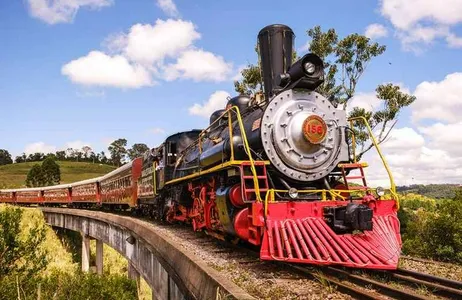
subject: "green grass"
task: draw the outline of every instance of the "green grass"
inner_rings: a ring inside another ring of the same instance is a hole
[[[61,175],[61,183],[70,183],[100,176],[108,173],[116,168],[116,167],[108,165],[95,163],[64,161],[60,161],[56,162],[60,165]],[[25,187],[25,182],[28,172],[34,164],[41,164],[41,162],[27,162],[25,163],[18,163],[0,166],[0,188],[14,188]]]

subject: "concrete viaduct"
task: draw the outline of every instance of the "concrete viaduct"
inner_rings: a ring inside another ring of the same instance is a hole
[[[98,275],[103,273],[103,243],[107,244],[127,258],[129,266],[129,277],[139,281],[140,274],[152,289],[152,298],[161,300],[166,299],[255,299],[215,270],[209,267],[197,257],[180,249],[170,238],[154,230],[155,228],[148,223],[137,219],[108,213],[93,211],[57,208],[41,208],[47,223],[52,226],[59,227],[80,232],[83,238],[82,243],[82,271],[89,271],[90,247],[90,239],[96,239],[96,267]]]

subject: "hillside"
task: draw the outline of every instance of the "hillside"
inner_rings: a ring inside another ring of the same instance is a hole
[[[428,197],[438,199],[451,199],[455,197],[455,193],[457,189],[461,188],[461,184],[430,184],[426,185],[420,184],[415,184],[408,186],[397,186],[397,191],[403,193],[410,193],[419,194]]]
[[[56,161],[60,165],[61,175],[61,183],[69,183],[100,176],[110,172],[116,167],[108,165],[83,162],[61,161]],[[0,188],[12,188],[25,187],[24,183],[28,172],[34,164],[40,163],[42,162],[27,162],[25,163],[19,163],[0,166]]]

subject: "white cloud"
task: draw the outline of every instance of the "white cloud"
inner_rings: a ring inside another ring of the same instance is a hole
[[[410,127],[394,129],[391,133],[391,139],[380,145],[397,185],[407,185],[417,183],[429,184],[430,183],[460,183],[460,179],[462,175],[462,157],[460,153],[447,151],[446,144],[441,144],[438,140],[436,143],[425,139],[422,135]],[[368,162],[370,167],[366,170],[366,174],[369,184],[373,186],[381,185],[389,188],[389,183],[388,176],[381,161],[376,153],[375,149],[371,149],[364,157],[364,161]],[[462,142],[457,140],[456,144],[459,148],[462,147]]]
[[[365,31],[365,36],[371,39],[375,39],[384,37],[388,36],[388,30],[381,24],[373,23],[375,24],[372,24],[368,25]]]
[[[136,64],[132,64],[124,57],[119,55],[113,56],[109,56],[104,53],[97,51],[91,51],[88,55],[72,61],[63,66],[61,71],[63,75],[68,76],[73,82],[85,85],[92,85],[109,86],[127,88],[139,88],[145,86],[150,86],[154,84],[148,71],[143,67]]]
[[[382,101],[376,97],[376,93],[375,92],[371,92],[365,93],[359,92],[350,100],[349,101],[347,108],[347,113],[351,112],[353,108],[357,107],[362,108],[368,111],[375,111],[382,103]]]
[[[432,82],[424,81],[417,86],[414,92],[417,100],[411,105],[412,113],[412,119],[414,122],[423,119],[430,119],[451,122],[456,122],[460,120],[460,111],[462,111],[462,73],[453,73],[448,75],[441,82]]]
[[[454,34],[451,33],[447,35],[446,40],[449,46],[449,47],[456,48],[462,48],[462,37],[459,37]]]
[[[441,147],[450,154],[456,156],[462,156],[462,135],[460,134],[462,131],[462,121],[450,124],[436,123],[429,126],[423,127],[418,127],[419,131],[423,133],[429,140],[429,146],[434,147]]]
[[[422,21],[431,21],[435,23],[447,25],[453,25],[462,22],[462,1],[458,0],[445,0],[444,3],[432,0],[381,0],[382,6],[381,11],[384,16],[388,17],[395,27],[405,30],[411,28],[416,24]]]
[[[153,24],[137,24],[132,26],[128,33],[120,33],[111,35],[102,42],[103,46],[110,54],[99,51],[92,51],[86,56],[77,59],[65,65],[62,69],[62,73],[70,78],[73,82],[81,84],[111,86],[126,88],[135,88],[153,85],[155,79],[160,79],[170,81],[177,79],[188,79],[196,81],[221,81],[230,80],[229,75],[234,67],[222,57],[215,54],[195,47],[194,42],[202,37],[196,30],[195,25],[188,21],[167,19],[169,20],[158,20]]]
[[[140,63],[151,64],[158,62],[162,62],[166,57],[177,57],[183,51],[192,46],[193,42],[202,36],[197,32],[193,23],[188,21],[167,19],[169,20],[157,20],[154,25],[146,24],[137,24],[132,26],[125,38],[125,43],[121,42],[121,37],[118,38],[117,42],[124,47],[121,49],[127,58]]]
[[[445,0],[444,3],[432,0],[381,0],[381,12],[383,16],[390,20],[397,31],[396,34],[403,44],[405,50],[421,51],[420,47],[422,43],[428,45],[435,39],[445,37],[450,46],[458,45],[460,44],[454,37],[450,30],[452,26],[454,26],[462,22],[462,1],[458,0]]]
[[[191,79],[195,81],[214,81],[216,82],[228,80],[228,76],[232,69],[232,64],[226,62],[221,56],[217,56],[213,53],[201,50],[194,50],[196,49],[183,52],[175,64],[168,65],[165,70],[166,80],[170,81],[181,78]]]
[[[157,5],[169,16],[175,17],[179,16],[179,13],[175,4],[172,0],[157,0]]]
[[[425,140],[422,135],[416,132],[413,128],[407,127],[392,129],[389,137],[383,145],[384,149],[397,151],[401,150],[405,150],[410,148],[414,148],[423,147],[425,144]]]
[[[238,81],[243,79],[241,72],[248,66],[245,65],[240,65],[240,67],[239,65],[235,74],[232,78],[233,81]]]
[[[150,132],[154,134],[164,134],[166,131],[162,128],[157,127],[150,130]]]
[[[43,142],[36,142],[34,143],[33,143],[26,145],[24,152],[26,155],[33,154],[38,152],[47,154],[48,153],[54,153],[56,150],[56,146],[50,145],[48,145]]]
[[[196,115],[204,117],[209,118],[211,114],[215,111],[220,109],[224,109],[228,101],[228,97],[230,97],[229,93],[225,91],[216,91],[211,95],[207,101],[202,104],[195,103],[192,107],[189,108],[189,113],[192,115]]]
[[[39,19],[49,24],[65,23],[69,23],[73,21],[76,14],[81,7],[87,7],[91,9],[100,9],[109,6],[113,4],[113,0],[28,0],[30,14],[34,17]]]

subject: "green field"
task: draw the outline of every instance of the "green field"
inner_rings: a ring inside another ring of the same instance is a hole
[[[57,162],[60,166],[61,174],[61,183],[69,183],[87,179],[97,177],[106,174],[115,169],[115,167],[113,166],[102,164],[82,162],[59,161]],[[28,172],[34,164],[41,164],[41,162],[27,162],[25,163],[18,163],[0,166],[0,188],[14,188],[25,187],[25,182]]]

